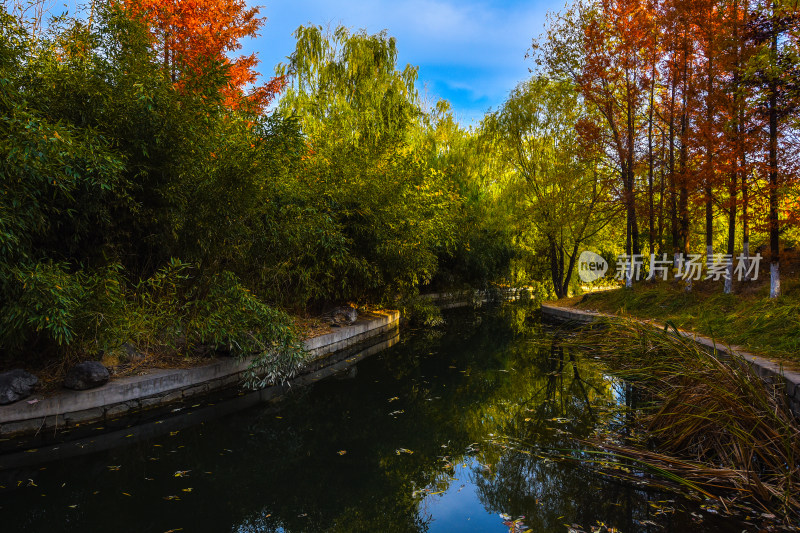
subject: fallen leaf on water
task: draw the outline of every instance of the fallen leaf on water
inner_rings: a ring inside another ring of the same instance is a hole
[[[189,487],[190,488],[185,488],[181,490],[184,492],[192,492],[193,488]]]
[[[413,454],[414,452],[410,450],[404,448],[400,448],[396,450],[396,454],[399,455],[404,454],[402,453],[409,454]]]
[[[120,470],[121,466],[122,465],[108,465],[107,468],[111,471],[116,471]]]
[[[174,477],[183,477],[187,476],[190,471],[191,470],[188,470],[184,471],[177,471],[174,473]]]
[[[131,494],[124,492],[121,493],[126,496],[131,497]]]
[[[169,501],[181,500],[180,499],[180,497],[176,495],[169,495],[171,496],[166,496],[162,498]]]
[[[341,455],[345,455],[347,453],[346,450],[341,450],[336,453],[341,456]]]
[[[178,434],[180,432],[178,431],[171,431],[170,434],[170,436],[174,436]]]
[[[388,401],[391,402],[398,400],[399,400],[399,397],[391,397],[393,398],[389,398]]]
[[[78,507],[76,506],[78,505],[69,505],[68,507],[73,509]]]

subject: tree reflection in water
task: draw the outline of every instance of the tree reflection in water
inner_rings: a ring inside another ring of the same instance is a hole
[[[350,379],[330,380],[296,391],[278,405],[262,405],[165,436],[100,454],[48,465],[47,469],[13,472],[22,485],[3,491],[0,515],[8,531],[106,531],[111,523],[116,531],[192,531],[339,532],[508,531],[515,518],[536,533],[565,532],[565,524],[578,524],[587,530],[601,522],[622,531],[740,531],[723,522],[697,524],[689,513],[660,514],[653,501],[667,499],[599,475],[589,466],[551,460],[541,448],[573,449],[598,429],[623,432],[627,422],[613,407],[637,399],[590,357],[562,348],[563,333],[541,325],[533,308],[513,304],[493,310],[448,312],[448,325],[440,330],[404,331],[399,345],[361,362]],[[186,477],[174,477],[177,471],[189,471]]]

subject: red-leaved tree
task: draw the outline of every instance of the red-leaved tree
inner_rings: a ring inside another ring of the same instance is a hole
[[[248,8],[244,0],[180,0],[169,2],[158,0],[122,0],[123,7],[134,17],[141,19],[149,27],[154,40],[154,45],[162,58],[164,70],[179,90],[191,91],[204,84],[205,80],[223,74],[225,81],[220,89],[224,105],[231,108],[246,107],[262,112],[282,89],[285,83],[281,77],[271,79],[268,83],[256,86],[258,74],[255,68],[259,61],[254,54],[232,58],[228,54],[242,48],[241,38],[255,36],[265,21],[265,17],[259,17],[259,7]]]

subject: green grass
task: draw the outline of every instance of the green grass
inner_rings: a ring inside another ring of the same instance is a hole
[[[721,282],[696,282],[692,292],[686,292],[680,283],[654,283],[641,282],[632,289],[621,289],[584,295],[575,299],[571,304],[579,308],[656,321],[660,323],[670,321],[680,328],[707,336],[722,344],[735,345],[757,354],[784,362],[788,368],[800,369],[800,279],[783,280],[783,295],[774,300],[768,298],[768,285],[764,284],[751,288],[746,287],[733,294],[723,294]]]

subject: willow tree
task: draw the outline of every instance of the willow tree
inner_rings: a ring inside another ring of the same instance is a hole
[[[600,164],[601,158],[597,144],[579,134],[578,130],[587,117],[587,112],[571,83],[564,81],[553,81],[543,77],[535,77],[516,86],[500,110],[487,118],[486,126],[501,138],[502,153],[513,174],[512,182],[517,190],[522,215],[521,222],[532,227],[538,236],[545,240],[554,290],[559,298],[567,296],[572,275],[581,247],[602,230],[614,217],[616,212],[609,208],[606,169]]]
[[[278,112],[297,117],[308,144],[305,156],[304,185],[311,193],[309,201],[329,213],[349,242],[351,253],[346,282],[356,294],[377,290],[390,292],[411,290],[431,280],[437,269],[437,251],[454,245],[455,225],[452,215],[458,202],[458,195],[443,173],[431,167],[426,153],[415,144],[424,123],[416,87],[417,67],[397,68],[397,41],[383,32],[371,35],[363,31],[353,32],[341,26],[329,33],[319,26],[301,27],[294,33],[298,44],[288,63],[277,66],[277,74],[286,78],[288,84]]]
[[[293,33],[298,42],[288,64],[279,65],[276,72],[280,76],[285,76],[291,81],[281,102],[282,109],[294,111],[301,117],[305,134],[315,139],[335,128],[349,131],[350,135],[336,141],[356,143],[360,148],[376,147],[387,139],[401,135],[420,114],[415,86],[419,69],[408,65],[401,70],[397,70],[397,46],[395,38],[387,36],[386,31],[371,36],[362,30],[354,33],[341,25],[329,33],[319,26],[301,26]]]

